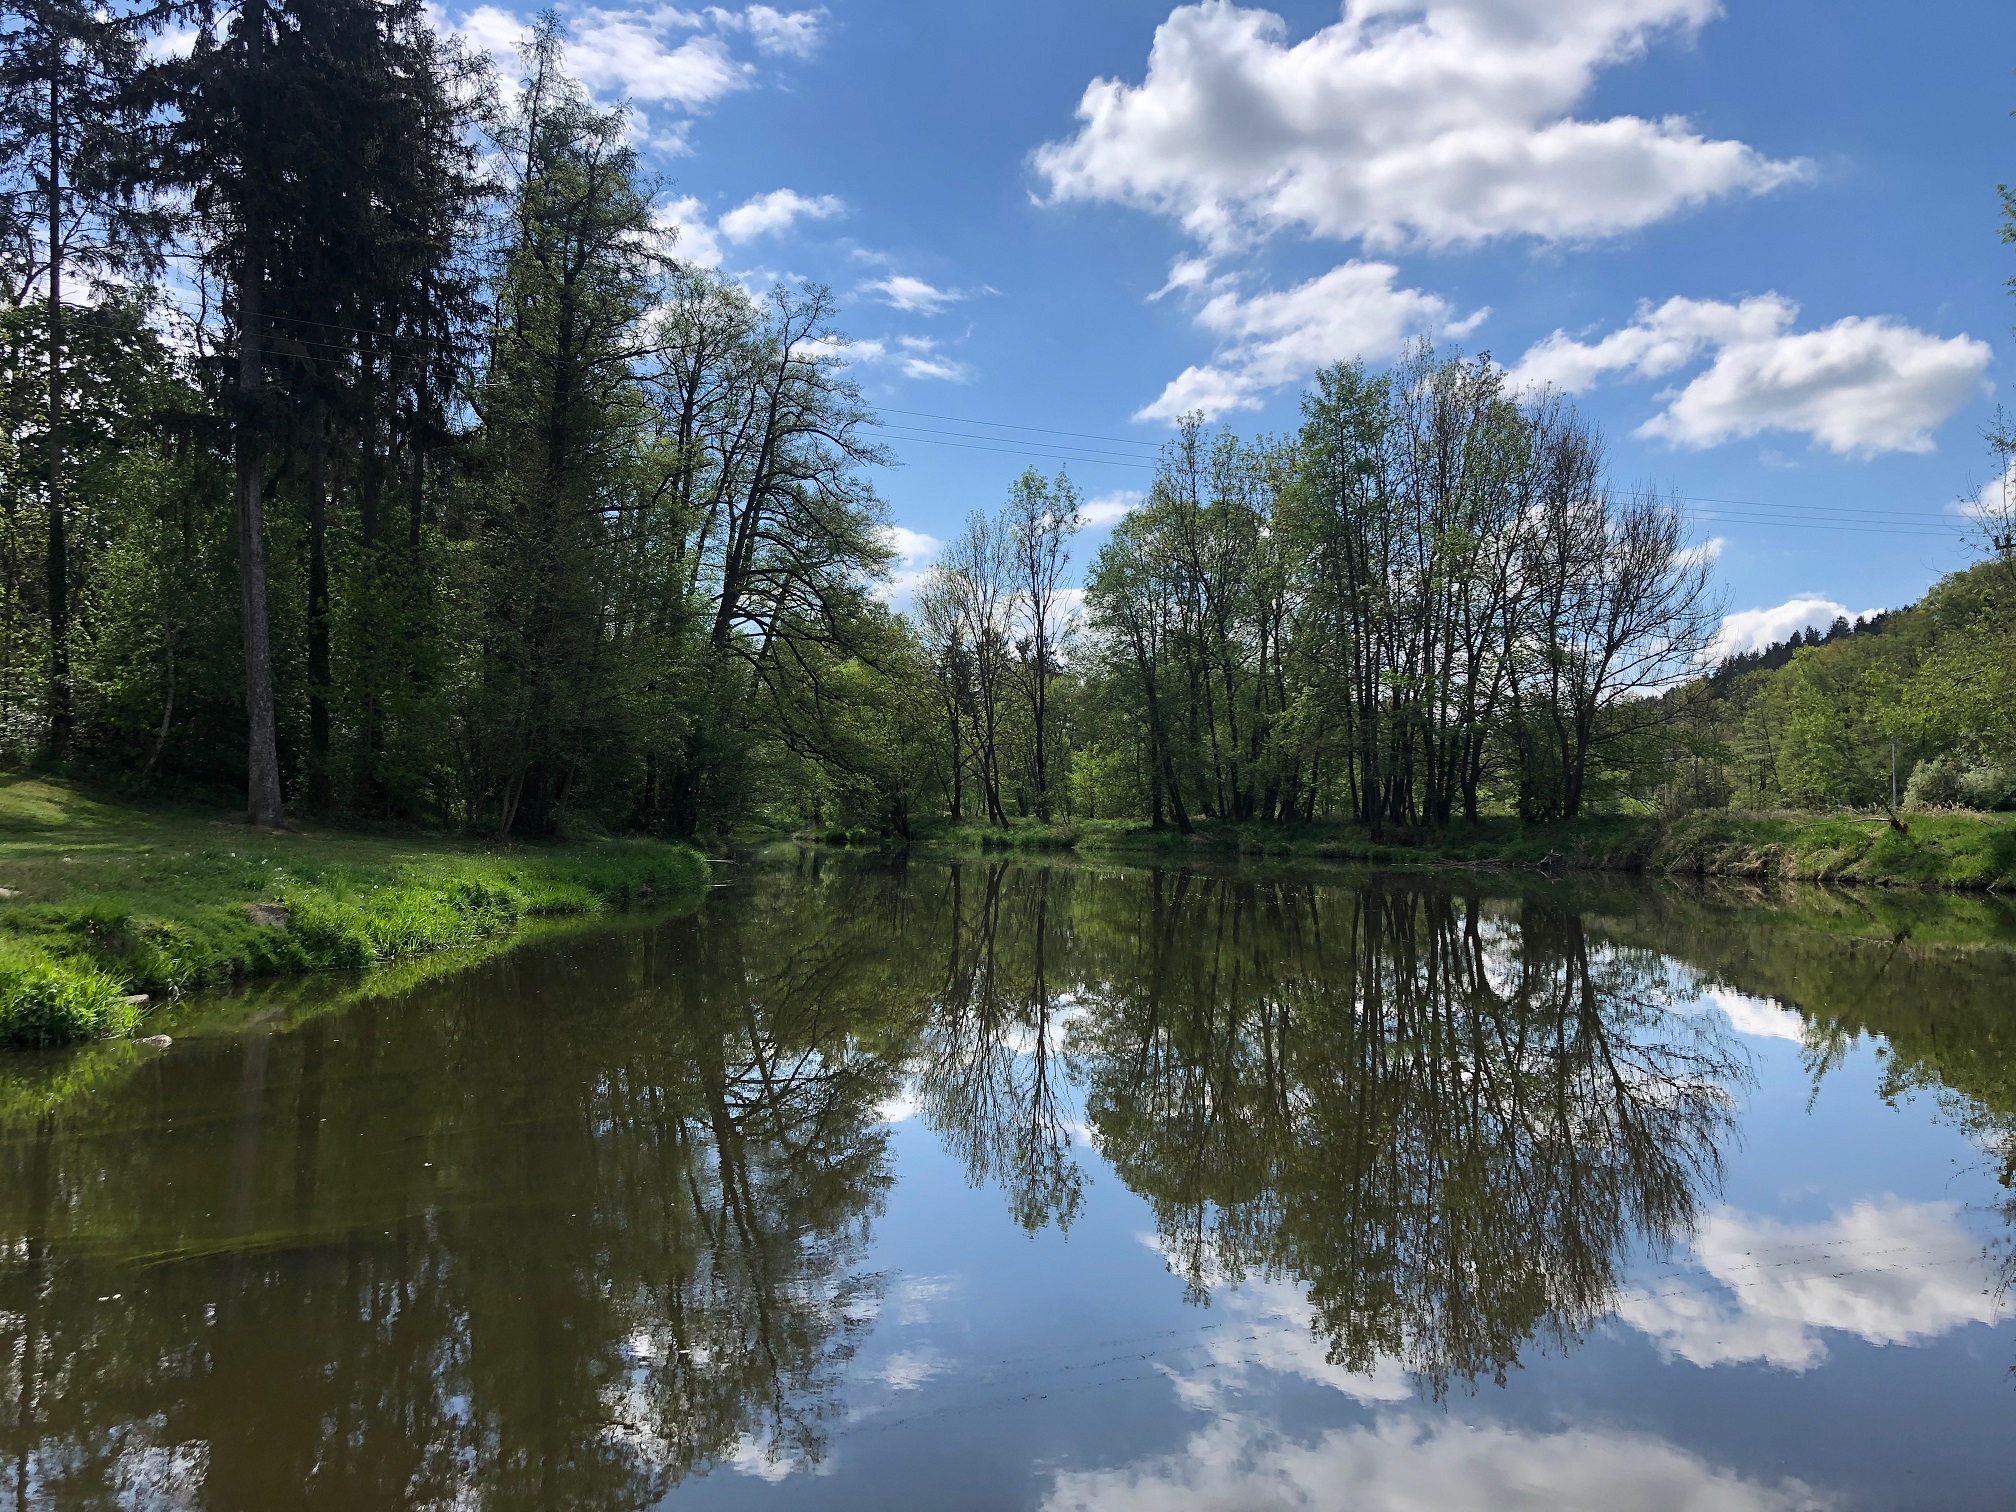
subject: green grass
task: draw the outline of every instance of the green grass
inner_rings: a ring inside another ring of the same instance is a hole
[[[1021,820],[1004,829],[975,825],[944,826],[920,835],[916,848],[938,854],[1057,850],[1124,859],[1181,861],[1186,858],[1305,858],[1388,866],[1454,866],[1616,871],[1974,890],[2016,887],[2016,815],[1945,811],[1907,815],[1908,831],[1898,832],[1883,815],[1716,812],[1674,820],[1624,815],[1591,816],[1560,825],[1527,825],[1513,818],[1490,818],[1437,833],[1372,836],[1356,824],[1200,824],[1192,837],[1130,821],[1087,821],[1047,825]]]
[[[320,829],[283,833],[251,830],[205,810],[158,811],[94,798],[66,783],[0,774],[0,1022],[0,1044],[35,1047],[131,1033],[144,1017],[130,996],[161,998],[240,978],[333,969],[358,969],[509,937],[537,918],[594,916],[699,890],[706,864],[688,848],[649,841],[610,841],[554,847],[507,845],[436,836],[368,834]]]

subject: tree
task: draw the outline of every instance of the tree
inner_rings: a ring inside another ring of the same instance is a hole
[[[1060,669],[1060,650],[1066,627],[1060,609],[1068,566],[1070,541],[1080,527],[1081,495],[1063,471],[1049,482],[1031,468],[1018,479],[1011,493],[1005,524],[1013,560],[1023,633],[1016,643],[1030,709],[1032,750],[1032,781],[1038,818],[1047,823],[1052,819],[1052,686]]]
[[[73,599],[65,445],[68,434],[67,310],[66,272],[77,272],[101,292],[107,282],[155,269],[168,218],[134,190],[133,161],[145,111],[135,82],[149,14],[130,10],[108,11],[74,0],[10,0],[0,8],[0,179],[5,185],[0,237],[8,245],[7,298],[16,310],[41,287],[47,400],[41,426],[44,470],[48,750],[56,758],[68,756],[72,737],[71,622]],[[42,234],[38,245],[28,231],[39,217]]]

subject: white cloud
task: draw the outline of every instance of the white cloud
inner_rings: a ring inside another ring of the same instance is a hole
[[[828,13],[823,7],[815,10],[785,12],[758,3],[738,13],[718,8],[709,9],[708,15],[720,28],[746,31],[759,50],[767,54],[805,59],[814,55],[823,41],[822,27]]]
[[[719,222],[719,232],[731,241],[738,243],[789,230],[799,219],[827,219],[844,213],[844,203],[834,195],[807,197],[785,187],[753,198],[722,215]]]
[[[1735,612],[1724,616],[1720,630],[1703,658],[1706,662],[1764,649],[1810,628],[1826,629],[1839,618],[1855,619],[1879,612],[1871,609],[1857,616],[1840,603],[1815,596],[1798,596],[1774,607]]]
[[[1974,495],[1956,502],[1952,507],[1954,512],[1977,521],[2008,522],[2016,519],[2016,456],[2012,456],[2002,475],[1986,484]]]
[[[724,252],[714,228],[708,224],[703,203],[693,196],[683,196],[659,206],[653,214],[656,225],[676,232],[675,253],[684,262],[708,269],[720,268]]]
[[[567,35],[563,58],[568,69],[593,95],[606,102],[626,100],[650,109],[693,112],[757,83],[756,65],[735,56],[729,38],[745,35],[759,54],[808,58],[819,46],[825,10],[784,12],[766,5],[689,11],[668,4],[635,9],[573,4],[559,7]],[[529,39],[532,28],[522,16],[496,4],[481,4],[459,15],[428,5],[429,23],[492,58],[506,79],[516,79],[522,68],[520,49]],[[684,122],[661,126],[652,141],[663,150],[684,151]]]
[[[1206,244],[1221,248],[1288,227],[1376,246],[1465,244],[1522,233],[1556,241],[1603,237],[1652,224],[1690,206],[1735,192],[1763,192],[1803,175],[1804,164],[1766,158],[1742,142],[1707,140],[1680,117],[1579,120],[1571,115],[1602,69],[1636,58],[1661,31],[1685,38],[1720,11],[1715,0],[1347,0],[1341,20],[1290,46],[1281,16],[1217,0],[1175,8],[1157,30],[1141,85],[1096,78],[1083,93],[1076,136],[1039,148],[1035,161],[1055,200],[1113,201],[1176,217]]]
[[[1571,394],[1583,393],[1603,377],[1620,371],[1639,378],[1657,378],[1691,363],[1708,350],[1745,341],[1768,340],[1780,334],[1796,317],[1798,306],[1774,293],[1744,299],[1739,304],[1674,297],[1656,308],[1641,302],[1634,323],[1594,343],[1582,343],[1559,329],[1530,348],[1508,377],[1512,386],[1526,388],[1547,385]]]
[[[937,288],[925,281],[911,276],[898,274],[864,283],[864,289],[879,296],[882,302],[906,312],[936,315],[950,304],[967,297],[963,292]]]
[[[1617,1307],[1618,1316],[1652,1337],[1664,1352],[1704,1367],[1727,1363],[1762,1362],[1802,1372],[1827,1356],[1821,1331],[1846,1332],[1877,1345],[1907,1343],[1940,1335],[1966,1324],[1993,1321],[1997,1307],[1979,1245],[1957,1222],[1955,1203],[1881,1204],[1865,1201],[1823,1223],[1794,1227],[1723,1208],[1704,1222],[1694,1247],[1697,1261],[1724,1289],[1713,1293],[1678,1282],[1628,1292]]]
[[[1463,1423],[1426,1415],[1390,1413],[1371,1426],[1328,1431],[1311,1443],[1298,1443],[1250,1416],[1226,1416],[1192,1436],[1181,1451],[1110,1470],[1059,1472],[1041,1507],[1044,1512],[1241,1512],[1253,1509],[1310,1512],[1605,1512],[1807,1512],[1827,1505],[1796,1481],[1768,1485],[1719,1468],[1667,1442],[1644,1435],[1583,1429],[1549,1433]]]
[[[970,380],[971,370],[967,365],[948,358],[938,357],[912,356],[902,359],[899,365],[904,375],[914,379],[963,383]]]
[[[914,379],[946,381],[964,383],[972,378],[972,369],[966,364],[941,353],[935,338],[910,336],[897,337],[895,352],[884,349],[884,355],[890,358],[904,375]]]
[[[1731,303],[1674,298],[1657,307],[1642,304],[1632,324],[1591,343],[1557,331],[1531,348],[1510,375],[1516,387],[1548,384],[1574,394],[1615,373],[1648,380],[1674,372],[1711,353],[1709,367],[1678,390],[1663,395],[1666,409],[1638,429],[1638,435],[1699,449],[1776,430],[1800,433],[1837,454],[1864,457],[1892,451],[1921,452],[1932,449],[1931,433],[1979,389],[1992,351],[1986,343],[1964,336],[1941,338],[1884,317],[1849,316],[1817,330],[1793,332],[1799,306],[1775,293]]]
[[[883,537],[894,558],[888,579],[875,587],[875,595],[885,603],[898,604],[907,602],[927,577],[932,563],[941,551],[943,543],[933,536],[901,526],[893,525],[884,528]],[[907,1093],[900,1103],[901,1117],[907,1117],[915,1108]],[[886,1111],[883,1116],[889,1121],[900,1121],[892,1112]]]
[[[583,85],[602,96],[621,96],[645,105],[672,104],[692,108],[705,105],[754,83],[754,67],[735,60],[719,36],[692,34],[673,46],[667,32],[689,30],[695,19],[683,13],[590,10],[570,14],[566,60]]]
[[[1259,408],[1265,392],[1302,379],[1318,367],[1334,361],[1392,356],[1416,333],[1454,334],[1474,323],[1454,321],[1451,306],[1438,295],[1394,286],[1398,271],[1393,264],[1353,260],[1292,288],[1243,297],[1230,288],[1212,296],[1197,310],[1197,322],[1218,337],[1222,345],[1210,363],[1189,367],[1169,383],[1159,397],[1136,413],[1139,419],[1171,421],[1193,410],[1212,418],[1232,410]]]
[[[1144,501],[1145,495],[1139,490],[1118,490],[1094,497],[1081,507],[1080,516],[1084,525],[1094,528],[1102,528],[1115,525]]]
[[[884,527],[884,541],[900,563],[907,566],[928,565],[938,555],[943,543],[938,539],[928,534],[897,525]]]
[[[1709,539],[1697,545],[1685,548],[1678,552],[1675,559],[1678,564],[1688,568],[1716,563],[1720,558],[1728,545],[1727,538],[1717,536]]]

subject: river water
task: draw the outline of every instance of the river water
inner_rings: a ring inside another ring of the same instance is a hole
[[[0,1505],[73,1509],[1014,1509],[1185,1512],[2008,1507],[2016,1496],[2016,1297],[2004,1296],[2016,1226],[2016,916],[2000,903],[1468,879],[1155,872],[982,863],[878,867],[807,855],[737,870],[688,917],[538,940],[457,973],[287,985],[174,1010],[167,1051],[118,1046],[4,1067],[0,1097]]]

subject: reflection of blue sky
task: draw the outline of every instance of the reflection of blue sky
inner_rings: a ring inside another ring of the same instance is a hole
[[[1617,1315],[1562,1356],[1531,1347],[1502,1389],[1487,1381],[1433,1404],[1391,1364],[1356,1376],[1331,1363],[1299,1282],[1263,1276],[1211,1287],[1208,1307],[1189,1307],[1159,1248],[1151,1210],[1087,1148],[1077,1150],[1093,1182],[1070,1234],[1020,1232],[995,1189],[971,1187],[924,1120],[890,1108],[899,1181],[875,1227],[870,1267],[887,1277],[817,1466],[776,1464],[748,1444],[731,1472],[687,1482],[668,1504],[873,1512],[952,1505],[990,1512],[1453,1512],[1484,1508],[1763,1512],[1811,1508],[2002,1508],[2016,1479],[2015,1329],[1985,1290],[1981,1207],[1996,1190],[1976,1151],[1928,1098],[1885,1105],[1876,1045],[1858,1043],[1815,1090],[1791,1009],[1731,993],[1703,999],[1746,1038],[1755,1069],[1720,1199],[1711,1194],[1693,1242],[1633,1267]]]

